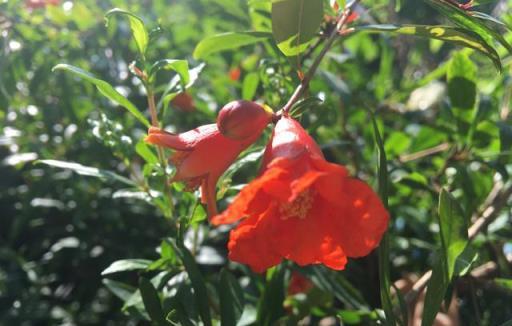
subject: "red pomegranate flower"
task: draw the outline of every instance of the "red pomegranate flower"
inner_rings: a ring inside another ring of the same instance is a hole
[[[277,123],[272,138],[267,147],[263,160],[262,174],[243,189],[229,206],[225,212],[212,218],[212,223],[216,225],[233,223],[243,218],[242,222],[231,231],[228,246],[230,259],[248,265],[256,272],[262,272],[286,259],[292,260],[299,265],[323,264],[333,269],[340,270],[344,269],[348,257],[360,257],[366,255],[377,246],[387,227],[388,214],[380,200],[370,187],[361,181],[349,177],[345,167],[327,162],[318,146],[297,121],[284,115]]]
[[[225,105],[219,114],[218,124],[204,125],[192,130],[179,134],[172,134],[155,127],[151,127],[145,140],[149,143],[170,148],[176,151],[168,160],[178,169],[170,182],[180,181],[186,183],[186,190],[190,191],[201,187],[201,202],[207,205],[208,216],[212,217],[217,214],[216,201],[216,185],[219,178],[238,156],[244,150],[259,138],[266,126],[272,120],[272,113],[255,103],[244,101],[235,101]],[[243,133],[239,130],[238,125],[246,126]],[[228,137],[232,134],[240,136],[236,139]],[[236,118],[237,125],[232,124],[231,120]],[[220,131],[219,125],[223,127]]]

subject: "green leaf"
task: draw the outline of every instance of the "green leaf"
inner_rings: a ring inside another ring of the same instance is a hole
[[[447,277],[448,281],[453,277],[455,266],[457,259],[462,253],[466,247],[468,240],[467,222],[461,207],[450,193],[443,189],[442,188],[439,199],[439,220],[441,240],[442,242],[444,254]]]
[[[129,20],[130,28],[140,54],[143,59],[145,58],[145,54],[149,40],[149,36],[144,24],[141,18],[130,12],[117,8],[115,8],[107,12],[105,16],[106,22],[107,27],[111,16],[116,15],[122,15],[126,16]]]
[[[136,118],[147,127],[151,125],[141,112],[137,109],[135,105],[114,89],[110,84],[79,68],[66,64],[59,64],[52,68],[52,71],[58,70],[62,70],[70,72],[84,79],[89,82],[93,83],[97,88],[100,93],[112,101],[120,105],[126,109]]]
[[[117,174],[111,171],[99,169],[98,168],[85,166],[78,163],[64,161],[54,160],[39,160],[35,162],[38,163],[45,164],[54,167],[71,170],[79,174],[80,175],[96,177],[104,180],[117,181],[121,182],[132,187],[136,187],[136,184],[131,180],[127,178]]]
[[[386,323],[392,325],[396,324],[393,308],[393,304],[390,291],[391,286],[389,260],[390,260],[389,249],[389,235],[387,231],[383,237],[378,248],[379,264],[380,294],[383,307],[386,317]],[[387,160],[383,141],[374,116],[372,112],[370,112],[373,128],[375,140],[377,146],[378,162],[377,172],[378,174],[378,193],[385,207],[388,208],[388,188],[389,180],[387,166]]]
[[[285,298],[285,290],[284,286],[286,277],[286,269],[283,265],[279,265],[268,270],[267,271],[267,281],[258,305],[257,321],[255,325],[266,326],[274,325],[274,322],[284,315],[283,302]]]
[[[296,56],[306,50],[310,42],[318,31],[323,17],[323,1],[312,0],[274,0],[272,3],[272,30],[274,38],[280,50],[287,56]]]
[[[445,271],[447,267],[445,259],[441,256],[437,257],[436,261],[432,270],[432,274],[427,286],[427,287],[422,318],[422,326],[430,326],[432,325],[439,310],[449,284],[448,276]]]
[[[101,275],[106,275],[121,272],[137,270],[143,270],[150,266],[152,262],[151,260],[141,259],[126,259],[120,260],[114,262],[108,267],[102,271]]]
[[[493,280],[497,285],[506,289],[510,291],[512,291],[512,279],[501,278],[497,278]]]
[[[103,279],[102,281],[105,286],[116,296],[124,302],[125,302],[132,296],[134,291],[135,291],[135,288],[127,284],[120,282],[108,279]]]
[[[139,288],[145,309],[149,316],[151,320],[159,325],[166,325],[168,324],[166,320],[158,294],[155,288],[151,282],[147,279],[143,277],[139,277]]]
[[[501,63],[500,58],[495,49],[491,46],[478,34],[467,29],[447,26],[435,25],[411,25],[407,24],[401,25],[383,24],[381,25],[374,25],[358,26],[357,29],[359,31],[392,33],[437,39],[457,45],[474,49],[490,58],[498,69],[501,70]]]
[[[243,46],[252,44],[269,39],[272,35],[266,32],[253,32],[249,31],[247,32],[232,32],[220,34],[205,38],[199,42],[193,53],[193,57],[196,59],[203,59],[209,55],[218,52],[228,50],[236,49]]]
[[[448,91],[452,107],[455,109],[469,110],[474,108],[476,101],[476,96],[477,92],[476,87],[476,66],[465,53],[457,52],[453,56],[449,63],[447,71]]]
[[[259,74],[255,72],[251,72],[245,76],[242,86],[242,98],[249,101],[253,99],[256,93],[258,87],[259,81]]]
[[[232,326],[236,326],[243,312],[244,306],[244,294],[236,278],[224,268],[220,274],[220,280],[218,288],[220,303],[220,309],[221,325]]]
[[[156,164],[159,162],[158,158],[153,151],[153,149],[146,144],[142,138],[137,144],[135,147],[136,152],[148,163],[152,164]]]
[[[174,240],[169,240],[169,242],[172,246],[184,265],[190,279],[192,286],[194,290],[194,296],[199,313],[204,325],[208,326],[212,325],[209,307],[208,297],[206,285],[204,279],[194,258],[189,251],[183,244],[172,241]]]
[[[175,71],[180,77],[180,82],[184,88],[190,81],[189,68],[187,60],[165,59],[156,61],[150,69],[150,75],[152,79],[158,71],[162,69]]]
[[[352,286],[348,280],[341,274],[321,266],[313,266],[309,268],[303,268],[302,270],[315,285],[322,290],[328,293],[332,293],[335,297],[347,306],[356,309],[366,309],[368,308],[360,292]]]
[[[501,33],[490,28],[482,21],[477,18],[470,15],[470,13],[457,7],[445,0],[425,0],[434,8],[445,15],[448,18],[457,25],[468,30],[478,34],[490,45],[492,44],[492,40],[494,39],[501,43],[512,55],[512,46],[506,41]]]

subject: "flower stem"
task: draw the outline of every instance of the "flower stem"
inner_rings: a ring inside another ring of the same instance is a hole
[[[345,9],[338,15],[336,27],[332,30],[327,39],[326,42],[319,55],[317,56],[302,80],[288,101],[279,113],[286,114],[289,112],[293,105],[297,102],[307,89],[312,78],[316,72],[317,69],[322,60],[331,47],[339,33],[341,32],[346,25],[354,7],[361,1],[359,0],[354,0],[346,5]]]

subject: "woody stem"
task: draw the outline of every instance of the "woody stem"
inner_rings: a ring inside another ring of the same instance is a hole
[[[288,101],[279,113],[287,114],[295,103],[301,98],[309,86],[309,84],[317,69],[322,60],[331,47],[339,33],[347,25],[348,19],[352,12],[354,7],[361,1],[359,0],[354,0],[346,5],[345,9],[338,15],[336,27],[332,30],[328,37],[324,46],[321,51],[312,64],[302,80]]]

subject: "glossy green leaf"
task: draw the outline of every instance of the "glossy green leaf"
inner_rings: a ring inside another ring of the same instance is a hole
[[[62,70],[70,72],[84,79],[89,82],[93,83],[97,88],[100,93],[112,101],[123,107],[127,110],[136,118],[147,127],[151,125],[141,112],[137,109],[135,105],[127,99],[117,91],[108,83],[81,69],[67,64],[59,64],[52,68],[52,71],[58,70]]]
[[[184,265],[194,290],[194,294],[195,300],[199,314],[205,326],[211,326],[212,324],[209,305],[207,289],[204,279],[194,258],[186,247],[174,241],[170,240],[170,243]]]
[[[163,326],[168,324],[165,318],[160,299],[156,290],[152,283],[147,279],[143,277],[139,277],[139,288],[145,309],[149,316],[152,321],[159,325]]]
[[[152,148],[145,143],[143,139],[141,139],[137,144],[135,147],[136,152],[144,159],[147,163],[156,164],[159,162],[157,155],[153,152],[153,148]]]
[[[137,270],[143,270],[150,266],[152,262],[151,260],[141,259],[126,259],[120,260],[114,262],[108,267],[102,271],[101,275],[106,275],[121,272]]]
[[[86,176],[90,176],[106,180],[122,182],[123,183],[130,186],[135,187],[136,185],[133,181],[127,178],[117,174],[111,171],[85,166],[78,163],[64,161],[54,160],[39,160],[35,162],[63,169],[67,169],[77,173],[77,174]]]
[[[150,71],[150,75],[153,79],[156,72],[162,69],[175,71],[180,77],[180,82],[184,88],[190,81],[189,68],[187,60],[165,59],[157,61],[151,68]]]
[[[468,242],[467,222],[461,207],[450,193],[443,189],[442,188],[439,199],[439,218],[440,232],[443,248],[447,275],[447,279],[451,279],[454,274],[454,270],[457,258],[462,254]]]
[[[323,17],[323,1],[299,0],[276,0],[272,2],[272,30],[274,38],[280,50],[287,56],[296,56],[306,50],[310,42],[315,36],[319,30],[320,25]]]
[[[486,25],[483,21],[475,17],[472,17],[470,12],[460,9],[449,2],[445,0],[424,0],[437,10],[442,13],[453,22],[457,25],[468,30],[478,34],[490,45],[492,44],[492,39],[496,40],[500,43],[512,54],[512,47],[504,38],[501,32],[494,30]]]
[[[225,269],[220,272],[220,280],[218,288],[220,303],[220,309],[221,325],[232,326],[236,326],[241,316],[244,309],[244,294],[237,279]]]
[[[236,49],[240,47],[260,42],[269,39],[272,35],[266,32],[255,32],[250,31],[246,32],[232,32],[215,35],[201,40],[197,45],[193,53],[193,57],[196,59],[203,59],[211,54],[222,51]]]
[[[500,58],[495,49],[491,46],[478,34],[467,29],[447,26],[435,25],[413,25],[407,24],[401,25],[384,24],[380,25],[369,25],[357,27],[357,30],[372,32],[381,32],[392,33],[437,39],[457,45],[474,49],[490,58],[498,69],[501,69],[501,63]]]
[[[107,27],[111,16],[116,15],[122,15],[126,16],[129,20],[130,28],[135,41],[139,52],[142,58],[144,59],[149,40],[149,36],[144,24],[141,18],[132,13],[118,8],[115,8],[107,12],[105,16]]]

